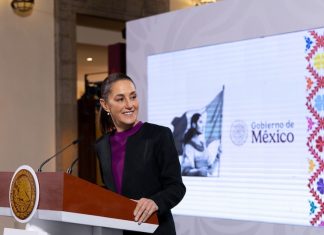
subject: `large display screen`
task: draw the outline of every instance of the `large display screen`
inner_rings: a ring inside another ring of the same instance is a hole
[[[170,127],[173,132],[185,185],[188,189],[184,200],[172,211],[176,214],[200,216],[318,226],[324,225],[324,205],[323,201],[324,187],[324,121],[323,117],[324,109],[324,29],[311,30],[204,47],[148,56],[148,121]]]

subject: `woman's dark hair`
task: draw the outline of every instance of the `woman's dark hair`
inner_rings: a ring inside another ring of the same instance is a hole
[[[101,87],[101,98],[105,100],[106,101],[108,100],[108,96],[111,91],[111,88],[114,83],[121,80],[127,80],[131,82],[135,85],[135,84],[131,78],[125,74],[121,73],[112,73],[102,82]],[[107,113],[101,106],[100,108],[99,120],[100,122],[100,127],[102,134],[111,133],[113,133],[116,129],[116,128],[111,117],[111,115],[107,115]]]
[[[199,119],[201,116],[202,115],[198,113],[194,113],[196,114],[193,114],[191,118],[190,127],[188,131],[186,133],[184,137],[184,144],[187,144],[192,138],[193,137],[196,135],[200,134],[197,130],[197,123]],[[196,124],[195,126],[193,125]]]

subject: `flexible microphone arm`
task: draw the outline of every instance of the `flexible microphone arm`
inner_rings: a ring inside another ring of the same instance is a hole
[[[44,161],[40,166],[37,171],[38,172],[42,172],[42,170],[43,166],[49,162],[50,160],[54,158],[61,153],[71,146],[79,143],[79,140],[77,139],[75,140],[71,143],[59,151],[57,152],[52,156]]]
[[[74,165],[78,162],[79,158],[76,158],[72,163],[68,169],[67,169],[66,173],[71,174],[72,174],[73,169]]]

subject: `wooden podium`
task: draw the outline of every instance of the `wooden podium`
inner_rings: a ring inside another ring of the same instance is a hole
[[[45,231],[50,230],[55,231],[48,234],[72,234],[71,231],[67,232],[67,230],[81,230],[85,232],[84,234],[121,234],[122,230],[140,231],[142,232],[153,233],[158,226],[158,221],[156,213],[152,215],[148,221],[139,225],[134,220],[133,212],[136,205],[134,201],[81,179],[65,173],[37,173],[40,192],[38,209],[30,223],[31,225],[35,224],[40,227]],[[9,190],[11,179],[14,173],[8,172],[0,172],[0,215],[5,216],[12,216],[10,208],[9,197]],[[106,232],[100,232],[104,227]],[[80,231],[76,231],[75,234],[80,234]],[[77,229],[78,225],[81,229]]]

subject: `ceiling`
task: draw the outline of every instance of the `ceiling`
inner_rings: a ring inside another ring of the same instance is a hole
[[[77,17],[77,59],[78,81],[83,83],[84,79],[84,74],[108,71],[108,55],[107,46],[119,42],[125,42],[125,34],[126,23],[122,21],[114,20],[86,15],[78,14]],[[170,0],[170,9],[171,11],[193,6],[193,0]],[[96,80],[101,79],[102,76],[90,76],[90,79]],[[90,62],[85,61],[87,57],[92,57],[94,61]]]
[[[108,72],[108,53],[107,46],[113,44],[120,42],[125,42],[125,39],[123,37],[123,31],[125,28],[125,22],[114,20],[89,16],[85,15],[77,15],[77,62],[78,80],[84,80],[84,74],[93,73],[104,72]],[[92,58],[92,61],[87,61],[87,58]],[[91,76],[92,79],[95,76]]]
[[[88,75],[90,81],[94,81],[103,80],[100,78],[104,78],[106,77],[106,73],[108,70],[107,66],[108,64],[108,51],[106,46],[101,46],[86,44],[78,43],[77,46],[77,66],[78,80],[84,80],[84,76],[87,74],[91,75],[89,77]],[[104,74],[98,75],[92,75],[92,74],[96,73],[102,73]],[[87,61],[88,57],[92,58],[92,61]]]
[[[98,81],[102,80],[107,76],[108,68],[108,53],[107,46],[113,44],[120,42],[125,42],[125,30],[126,24],[125,22],[98,17],[94,17],[86,15],[77,15],[77,95],[78,99],[84,92],[84,78],[86,74],[90,74],[88,77],[89,81]],[[192,0],[170,0],[170,10],[177,10],[193,5]],[[92,58],[92,61],[87,61],[88,56]],[[95,73],[101,73],[99,74],[93,74]]]

